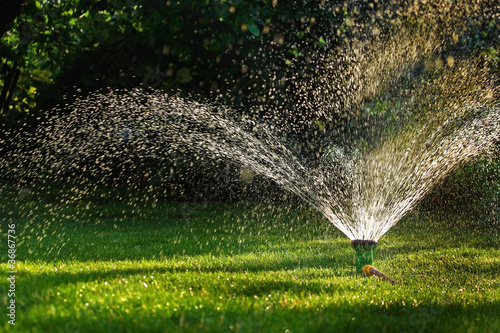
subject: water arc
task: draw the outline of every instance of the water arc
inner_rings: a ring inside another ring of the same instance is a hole
[[[229,110],[221,113],[222,106],[169,95],[162,92],[146,92],[139,90],[102,94],[74,103],[71,114],[52,118],[35,135],[39,147],[24,157],[31,163],[29,169],[41,173],[59,175],[65,172],[82,175],[94,166],[101,173],[106,171],[113,159],[128,154],[140,157],[144,161],[167,159],[173,154],[182,153],[218,160],[234,161],[272,180],[287,191],[292,192],[319,211],[351,240],[366,240],[377,241],[424,197],[444,177],[464,163],[491,149],[500,137],[500,109],[494,106],[464,105],[440,119],[403,130],[375,146],[351,148],[329,144],[314,164],[295,150],[292,142],[266,123],[248,119],[234,119],[228,116]],[[95,160],[93,166],[89,166],[88,160]]]

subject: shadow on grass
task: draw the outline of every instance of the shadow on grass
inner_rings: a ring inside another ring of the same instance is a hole
[[[93,271],[89,271],[86,261],[81,263],[81,272],[63,272],[68,266],[72,269],[78,269],[78,263],[74,262],[66,265],[53,272],[31,274],[24,271],[24,283],[30,284],[43,285],[46,290],[61,285],[95,281],[108,281],[117,277],[126,278],[134,276],[156,276],[164,274],[173,277],[183,274],[206,274],[211,275],[229,273],[269,273],[281,271],[288,271],[291,276],[294,271],[298,274],[307,274],[309,278],[314,279],[328,278],[334,276],[355,276],[356,274],[353,269],[353,255],[339,255],[334,258],[329,255],[293,258],[284,255],[279,258],[274,258],[273,260],[261,261],[257,258],[245,259],[237,256],[231,259],[218,258],[212,262],[203,259],[203,263],[197,262],[196,258],[180,258],[178,262],[173,264],[166,262],[151,263],[139,261],[135,263],[139,268],[116,268],[105,266],[99,271],[100,267],[93,266]],[[106,265],[112,264],[117,266],[130,264],[125,262],[105,262]],[[42,265],[51,265],[46,263]]]

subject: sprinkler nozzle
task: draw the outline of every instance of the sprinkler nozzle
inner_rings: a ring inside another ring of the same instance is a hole
[[[366,265],[364,267],[363,265],[362,271],[368,276],[370,276],[374,275],[380,277],[393,284],[397,283],[392,279],[387,276],[383,273],[376,269],[374,266],[370,265]]]
[[[353,247],[362,246],[369,246],[376,247],[378,244],[378,242],[373,240],[364,240],[354,239],[356,240],[351,240],[351,244]]]

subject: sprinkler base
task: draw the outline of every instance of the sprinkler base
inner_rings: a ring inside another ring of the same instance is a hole
[[[351,243],[352,246],[356,252],[356,271],[359,273],[363,273],[363,267],[366,265],[373,265],[373,252],[378,244],[376,241],[370,240],[352,240]]]

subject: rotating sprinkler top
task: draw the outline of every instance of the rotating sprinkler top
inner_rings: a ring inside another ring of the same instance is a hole
[[[378,244],[378,242],[374,240],[364,240],[354,239],[356,240],[351,240],[351,244],[355,249],[358,247],[362,246],[366,247],[367,246],[376,247]]]

